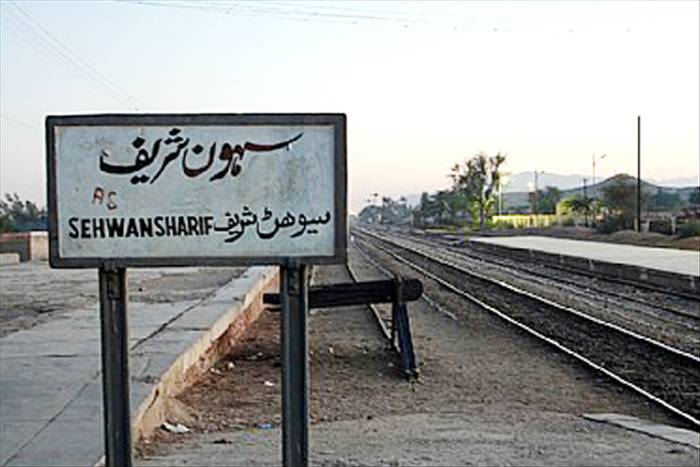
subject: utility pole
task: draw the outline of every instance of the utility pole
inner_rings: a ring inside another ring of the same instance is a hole
[[[592,198],[595,199],[597,194],[595,171],[596,163],[596,157],[593,153],[592,160],[592,185],[591,183],[592,191]],[[592,214],[592,223],[595,227],[596,224],[597,212],[597,207],[593,205]],[[607,153],[600,156],[597,160],[599,161],[603,159],[607,156]]]
[[[642,231],[641,207],[641,118],[639,115],[637,118],[637,186],[637,231],[640,232]]]
[[[583,194],[585,206],[584,213],[585,226],[587,227],[589,226],[588,215],[588,205],[587,184],[587,179],[583,177]]]

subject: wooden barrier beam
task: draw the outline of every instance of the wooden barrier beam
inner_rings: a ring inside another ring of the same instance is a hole
[[[371,281],[355,283],[336,284],[310,287],[309,292],[309,308],[317,308],[356,305],[374,303],[394,303],[396,286],[394,280],[383,280],[381,281]],[[422,283],[416,279],[402,280],[400,302],[416,301],[423,293]],[[263,303],[270,305],[280,305],[280,298],[278,293],[268,293],[263,295]]]

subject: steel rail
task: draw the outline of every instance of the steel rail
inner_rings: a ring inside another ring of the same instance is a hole
[[[554,264],[546,264],[548,268],[556,269],[596,280],[601,279],[608,282],[620,284],[672,297],[695,302],[700,301],[700,295],[697,296],[678,291],[671,292],[652,286],[623,279],[594,274],[587,271]],[[556,281],[576,287],[582,287],[582,285],[573,280],[562,278],[554,278],[544,273],[538,272],[528,268],[492,259],[486,260],[481,256],[479,251],[468,246],[460,247],[442,243],[448,250],[463,257],[483,262],[488,262],[492,266],[505,270],[509,269],[523,271],[533,276]],[[686,319],[700,321],[700,314],[693,314],[673,308],[656,304],[651,304],[647,301],[627,294],[616,294],[604,289],[586,284],[585,287],[592,291],[604,294],[611,297],[636,303]],[[435,247],[434,243],[425,239],[402,233],[394,235],[428,246]],[[645,314],[661,321],[665,321],[691,330],[692,327],[664,317],[656,316],[647,312]],[[494,257],[501,259],[506,255],[492,251]],[[583,292],[573,290],[581,295]]]
[[[669,291],[660,287],[649,284],[638,282],[623,278],[593,273],[582,269],[578,269],[564,265],[556,264],[547,264],[547,266],[567,272],[604,280],[629,286],[635,287],[653,292],[671,296],[678,297],[691,301],[700,302],[700,294],[693,294],[678,290]],[[454,252],[455,245],[446,244]],[[470,247],[466,247],[474,251],[479,251]],[[632,297],[628,297],[632,300],[636,300]],[[696,318],[698,316],[689,315],[690,316]],[[686,314],[681,312],[682,315]]]
[[[372,312],[380,329],[380,331],[389,342],[391,342],[391,346],[398,352],[398,349],[395,343],[393,342],[390,331],[387,328],[376,305],[369,303],[367,305]],[[346,263],[346,267],[352,280],[355,282],[359,282],[358,277],[348,261]]]
[[[376,248],[400,262],[429,277],[451,291],[465,298],[522,330],[553,346],[588,366],[655,403],[700,428],[700,420],[678,408],[621,376],[605,368],[586,357],[551,338],[546,336],[527,325],[512,318],[505,313],[486,303],[469,293],[462,290],[418,265],[385,248],[374,244]],[[459,266],[427,255],[411,248],[365,230],[354,229],[369,237],[389,243],[423,257],[438,264],[454,269],[461,273],[481,279],[541,302],[565,312],[573,313],[578,316],[645,342],[684,357],[689,358],[695,362],[700,362],[697,357],[654,340],[625,329],[618,326],[587,315],[571,308],[560,305],[550,300],[522,290],[501,281],[495,280],[474,272],[465,270]]]
[[[457,321],[459,319],[453,313],[445,309],[433,299],[429,297],[425,291],[424,291],[420,298],[426,302],[430,306],[437,311],[453,320]],[[363,258],[366,261],[386,276],[390,278],[394,277],[394,273],[393,273],[381,265],[373,259],[364,251],[357,246],[357,250]],[[349,262],[347,267],[350,268]]]
[[[688,358],[700,364],[700,357],[694,355],[676,348],[669,345],[627,329],[613,323],[608,322],[567,306],[555,302],[549,299],[519,288],[501,280],[496,279],[471,271],[465,269],[459,265],[436,257],[430,256],[423,252],[409,246],[399,244],[392,240],[368,231],[361,231],[365,234],[394,245],[442,265],[454,269],[461,273],[466,274],[507,289],[513,292],[544,303],[560,310],[564,311],[627,335],[630,337],[641,340],[676,354],[684,358]]]

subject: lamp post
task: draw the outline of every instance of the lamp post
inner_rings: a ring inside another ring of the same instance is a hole
[[[594,200],[596,197],[596,181],[595,172],[596,162],[604,159],[607,155],[607,153],[597,158],[594,153],[592,159],[592,181],[591,185],[592,197]],[[597,214],[597,209],[594,207],[592,211],[592,218],[593,224],[595,227]]]
[[[594,187],[596,183],[596,179],[595,172],[596,162],[601,160],[605,158],[608,154],[603,154],[603,155],[597,158],[596,158],[595,154],[593,154],[592,159],[592,181],[591,186]]]

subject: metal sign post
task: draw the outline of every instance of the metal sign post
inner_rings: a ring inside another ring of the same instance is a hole
[[[106,465],[110,467],[131,467],[132,463],[131,449],[128,354],[127,300],[126,269],[122,268],[109,269],[103,266],[99,271],[101,329],[103,384],[103,399],[105,426],[104,432]]]
[[[46,122],[47,177],[50,265],[55,268],[99,268],[102,333],[102,352],[106,459],[109,467],[131,467],[126,276],[126,267],[281,265],[284,315],[281,328],[283,353],[284,465],[305,466],[308,462],[308,354],[306,333],[307,303],[306,264],[342,264],[346,261],[347,223],[346,116],[342,114],[110,114],[92,115],[48,116]]]
[[[309,451],[308,421],[309,417],[309,375],[307,330],[308,290],[305,265],[292,261],[280,267],[282,316],[281,323],[281,336],[283,363],[282,368],[282,404],[283,424],[282,428],[283,462],[284,467],[304,467],[308,465]]]

